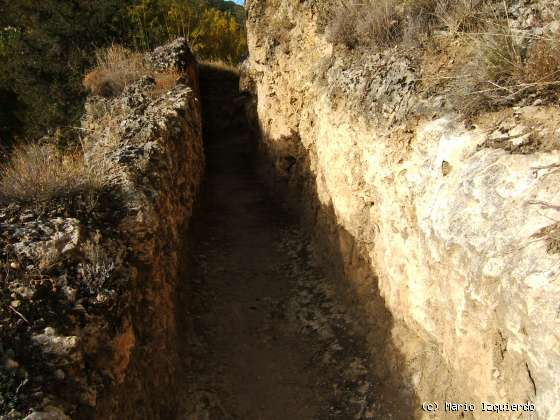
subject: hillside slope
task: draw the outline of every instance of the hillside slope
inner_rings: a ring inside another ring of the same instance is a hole
[[[209,7],[217,9],[224,12],[228,12],[235,16],[238,20],[240,24],[244,24],[245,20],[245,11],[244,7],[239,5],[232,1],[224,0],[207,0]]]

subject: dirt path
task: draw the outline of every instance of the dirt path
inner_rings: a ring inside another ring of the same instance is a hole
[[[183,365],[177,370],[183,385],[183,419],[227,420],[387,419],[392,417],[374,399],[376,386],[366,368],[369,364],[364,341],[352,331],[352,321],[337,301],[331,281],[313,261],[311,245],[298,223],[269,196],[252,169],[247,129],[241,123],[228,124],[228,115],[216,109],[205,117],[213,119],[206,132],[208,170],[199,208],[191,230],[190,261],[180,299],[179,342]],[[205,102],[207,108],[219,95],[233,95],[235,85],[202,78],[202,82],[211,83],[206,92],[215,95]]]

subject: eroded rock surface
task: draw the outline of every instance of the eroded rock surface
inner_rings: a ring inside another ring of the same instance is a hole
[[[386,380],[395,381],[403,391],[403,398],[416,400],[417,418],[433,418],[421,409],[421,401],[475,402],[477,411],[462,413],[465,418],[511,418],[512,413],[492,414],[482,412],[480,403],[533,403],[537,411],[522,413],[520,418],[554,419],[560,416],[559,287],[560,262],[556,244],[560,147],[557,107],[539,104],[519,106],[481,115],[467,124],[440,95],[431,95],[420,87],[419,72],[410,52],[397,48],[374,54],[336,47],[326,41],[318,25],[317,2],[302,2],[253,0],[247,5],[250,54],[243,85],[255,94],[250,110],[262,135],[260,147],[264,170],[276,189],[307,209],[307,220],[323,246],[326,266],[336,268],[345,282],[351,305],[365,311],[364,319],[369,323],[369,346],[376,362],[367,367]],[[516,1],[511,12],[517,26],[525,27],[538,10]],[[458,414],[439,412],[436,418],[455,418]],[[555,5],[551,2],[542,2],[545,12]]]
[[[282,206],[282,198],[271,193],[258,178],[251,161],[253,143],[242,114],[238,112],[237,77],[223,69],[201,69],[201,83],[205,120],[205,148],[208,166],[207,175],[191,228],[189,263],[184,269],[187,274],[178,294],[181,310],[178,318],[180,362],[177,368],[181,384],[181,419],[232,420],[390,419],[397,413],[410,413],[410,406],[403,405],[386,391],[387,399],[378,398],[381,389],[390,390],[388,384],[375,378],[367,368],[371,364],[364,332],[349,309],[339,299],[336,277],[313,256],[314,248],[298,219]]]
[[[99,192],[81,194],[35,205],[13,204],[0,208],[0,242],[1,316],[0,417],[8,419],[123,418],[162,418],[175,415],[175,366],[177,362],[174,294],[185,227],[190,218],[204,168],[200,107],[196,84],[196,63],[183,39],[154,51],[149,57],[155,68],[177,71],[178,84],[167,92],[153,93],[155,80],[150,75],[127,87],[121,95],[112,99],[90,97],[83,122],[86,163],[95,168],[102,166],[106,186]]]

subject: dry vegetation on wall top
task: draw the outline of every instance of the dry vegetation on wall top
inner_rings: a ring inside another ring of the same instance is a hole
[[[60,147],[55,136],[43,138],[40,142],[20,143],[3,156],[5,163],[0,165],[0,205],[12,203],[30,204],[34,205],[54,200],[82,196],[82,205],[95,207],[96,197],[113,185],[108,158],[108,152],[117,145],[119,114],[105,112],[97,116],[106,128],[102,146],[85,148],[81,145]],[[92,94],[108,98],[119,96],[127,86],[149,75],[153,77],[152,83],[146,84],[149,96],[156,97],[172,89],[183,75],[175,69],[156,71],[148,64],[144,55],[114,44],[111,48],[97,51],[97,66],[87,73],[82,83]],[[80,128],[73,128],[75,137],[82,137],[84,129]],[[89,155],[86,161],[84,154]]]
[[[107,182],[102,162],[96,162],[94,166],[86,164],[81,150],[62,152],[52,145],[48,144],[17,145],[11,152],[9,162],[0,171],[0,204],[5,204],[13,202],[24,203],[33,203],[44,202],[54,199],[82,194],[89,194],[101,191]]]
[[[348,2],[337,2],[326,28],[326,35],[331,42],[353,48],[362,46],[373,47],[380,46],[385,47],[395,45],[404,41],[418,41],[438,30],[446,30],[454,34],[461,32],[474,33],[486,27],[488,23],[507,18],[507,9],[512,0],[360,0]]]
[[[441,49],[441,41],[445,38],[454,40],[455,55],[459,58],[453,71],[441,76],[447,80],[452,100],[459,110],[468,115],[500,106],[513,104],[524,98],[539,98],[549,102],[556,101],[560,92],[560,34],[553,24],[560,16],[560,10],[553,16],[539,16],[533,27],[519,26],[511,12],[514,0],[368,0],[337,4],[324,30],[328,40],[337,45],[343,45],[350,49],[367,50],[383,49],[401,46],[405,48],[422,44],[427,48],[415,50]],[[429,74],[429,78],[437,78],[440,74]],[[469,54],[466,59],[459,56]]]
[[[328,38],[331,42],[353,48],[362,46],[371,47],[383,47],[392,46],[403,41],[415,41],[429,34],[434,29],[444,24],[457,30],[464,30],[482,19],[482,11],[487,8],[488,3],[480,0],[462,0],[456,1],[446,0],[366,0],[365,1],[339,2],[332,17],[327,25],[326,32]]]
[[[96,54],[96,67],[89,71],[86,75],[83,82],[86,89],[95,95],[102,96],[108,98],[118,96],[124,89],[128,85],[147,75],[151,75],[154,77],[156,84],[151,94],[156,96],[171,89],[180,77],[180,75],[176,70],[160,71],[153,70],[145,60],[143,54],[135,52],[118,45],[114,45],[109,48],[98,50]]]
[[[560,92],[560,38],[557,34],[529,37],[526,47],[519,43],[509,27],[495,26],[490,34],[474,40],[475,47],[471,63],[457,72],[451,88],[455,95],[454,102],[464,113],[471,115],[483,110],[490,110],[500,106],[512,105],[526,98],[552,103],[556,101]]]

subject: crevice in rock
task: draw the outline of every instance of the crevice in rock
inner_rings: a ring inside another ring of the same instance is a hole
[[[402,362],[397,349],[392,346],[390,336],[394,323],[376,287],[377,278],[364,254],[350,233],[335,225],[333,208],[320,206],[315,191],[310,187],[306,157],[295,148],[279,162],[268,160],[254,129],[256,122],[246,117],[243,108],[251,115],[254,98],[238,92],[238,76],[226,71],[202,66],[200,75],[203,108],[207,174],[193,222],[179,296],[178,310],[180,402],[184,418],[233,419],[384,419],[411,419],[417,402],[412,389],[402,392],[406,381],[391,374]],[[377,315],[374,329],[362,309],[365,305]],[[293,146],[300,144],[297,133],[293,133]]]

